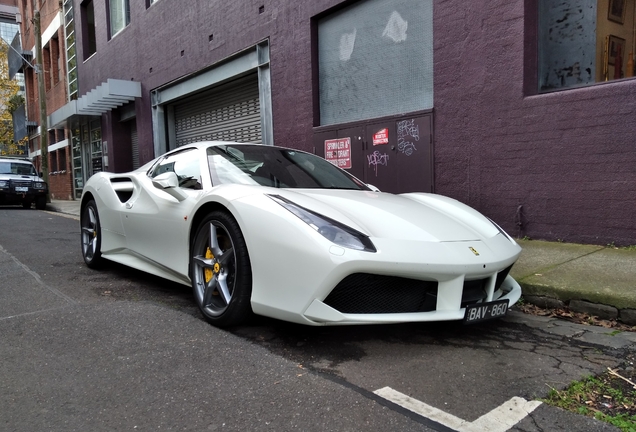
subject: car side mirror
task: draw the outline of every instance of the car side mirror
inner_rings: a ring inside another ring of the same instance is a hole
[[[40,172],[38,173],[40,178],[43,178],[43,172]]]
[[[164,191],[172,196],[180,202],[186,199],[188,196],[179,186],[179,181],[177,175],[173,171],[163,173],[152,179],[152,183],[155,188],[159,189]]]

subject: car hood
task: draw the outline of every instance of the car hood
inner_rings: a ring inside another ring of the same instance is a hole
[[[499,229],[494,226],[492,222],[475,210],[453,199],[435,194],[415,193],[396,195],[387,193],[367,191],[296,189],[276,189],[276,193],[306,208],[352,227],[371,237],[423,241],[467,241],[491,238],[499,234]]]
[[[10,174],[0,174],[0,180],[21,180],[40,181],[44,181],[35,176],[24,175]]]

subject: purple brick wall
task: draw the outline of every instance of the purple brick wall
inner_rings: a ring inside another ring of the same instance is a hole
[[[636,80],[597,84],[589,87],[546,94],[524,96],[524,82],[533,79],[528,73],[524,78],[524,53],[532,53],[531,47],[524,46],[524,31],[533,31],[524,27],[524,1],[464,1],[454,0],[435,3],[434,33],[435,37],[435,166],[436,192],[452,196],[478,209],[498,222],[512,234],[544,239],[603,244],[611,242],[618,244],[636,244]]]
[[[515,236],[592,243],[636,244],[636,79],[541,95],[529,95],[528,89],[536,88],[536,64],[530,47],[533,36],[532,18],[526,12],[533,1],[435,0],[434,5],[434,132],[435,191],[458,199],[487,214]],[[147,10],[143,1],[131,1],[131,25],[110,41],[105,26],[97,26],[97,54],[78,66],[81,96],[108,78],[131,79],[142,82],[142,98],[136,102],[138,131],[142,163],[153,157],[150,91],[166,83],[205,68],[269,37],[270,47],[274,136],[277,144],[312,150],[314,103],[312,91],[311,18],[340,3],[335,0],[317,0],[310,2],[249,0],[232,2],[194,1],[161,0]],[[117,151],[116,136],[123,132],[114,127],[114,131],[104,131],[113,163],[125,159],[112,156]],[[94,2],[97,23],[105,23],[105,2]],[[124,170],[125,162],[110,169]],[[82,52],[79,36],[78,53]]]

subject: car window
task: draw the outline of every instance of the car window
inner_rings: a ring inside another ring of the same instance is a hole
[[[208,161],[213,185],[228,183],[261,185],[282,188],[319,188],[369,190],[366,185],[352,176],[318,156],[295,150],[259,145],[241,145],[237,146],[223,145],[221,146],[212,146],[207,149]]]
[[[10,162],[6,162],[2,161],[4,162],[0,162],[0,174],[32,175],[31,176],[37,175],[36,171],[32,165],[28,163]]]
[[[197,158],[197,153],[196,149],[191,149],[172,154],[161,160],[157,166],[152,171],[149,176],[153,178],[166,172],[174,172],[177,176],[179,180],[179,186],[183,188],[194,189],[202,189],[200,166],[200,162]]]

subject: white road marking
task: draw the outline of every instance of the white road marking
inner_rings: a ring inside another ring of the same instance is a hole
[[[59,216],[72,219],[79,221],[80,219],[80,217],[75,215],[63,213],[55,211],[47,211],[45,210],[44,212],[52,215]]]
[[[479,418],[472,422],[473,430],[477,430],[497,432],[505,432],[522,420],[539,406],[541,405],[541,401],[527,401],[523,398],[517,397],[513,398]]]
[[[508,401],[472,422],[467,421],[424,403],[399,392],[389,387],[384,388],[374,391],[374,393],[386,399],[411,411],[459,432],[506,432],[542,404],[538,401],[528,401],[519,397],[514,397]]]

